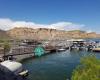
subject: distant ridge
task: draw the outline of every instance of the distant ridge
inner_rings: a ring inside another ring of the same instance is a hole
[[[84,31],[76,30],[69,31],[59,30],[54,29],[42,28],[33,29],[33,28],[19,27],[17,28],[16,26],[15,28],[8,30],[7,33],[11,38],[16,39],[31,39],[42,40],[46,39],[44,40],[59,40],[71,38],[100,38],[100,34],[96,34],[95,32],[88,33]]]

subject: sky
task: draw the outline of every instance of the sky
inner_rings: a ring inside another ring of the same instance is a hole
[[[8,30],[14,27],[24,27],[41,28],[39,27],[48,28],[61,29],[68,30],[72,30],[77,29],[86,30],[88,32],[94,31],[98,33],[100,33],[100,0],[0,0],[0,29]]]

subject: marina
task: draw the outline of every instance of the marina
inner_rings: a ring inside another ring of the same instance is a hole
[[[100,0],[0,0],[0,80],[100,80]]]
[[[1,62],[2,60],[1,65],[3,64],[3,66],[4,66],[12,72],[15,72],[11,70],[14,69],[9,67],[11,66],[6,66],[6,63],[12,65],[17,73],[17,68],[20,70],[18,74],[19,77],[20,75],[20,78],[16,78],[16,80],[19,80],[21,77],[21,75],[23,80],[24,78],[22,77],[24,76],[28,77],[24,79],[34,80],[53,80],[57,79],[58,80],[64,80],[66,79],[71,80],[71,75],[74,68],[81,62],[79,62],[81,57],[91,55],[96,55],[97,58],[100,58],[99,50],[100,43],[96,41],[87,41],[83,39],[69,39],[71,40],[56,42],[46,41],[46,44],[44,41],[44,43],[39,41],[39,43],[38,45],[35,41],[35,44],[33,44],[34,42],[30,41],[32,42],[28,41],[23,43],[22,41],[20,44],[21,45],[16,45],[16,46],[11,48],[9,52],[1,56]],[[23,67],[28,70],[26,70],[21,72],[22,69],[21,70],[18,68],[22,68],[22,65],[23,63]],[[1,66],[1,72],[3,70],[4,70]],[[15,68],[14,65],[19,65]],[[21,62],[21,63],[17,63],[17,62]],[[11,79],[13,80],[15,77]],[[30,74],[27,76],[25,75]],[[54,73],[53,75],[51,74]],[[53,76],[55,77],[50,77]],[[45,45],[43,44],[45,43]],[[46,78],[45,76],[46,74]]]
[[[35,40],[31,41],[30,40],[28,41],[24,40],[24,42],[20,42],[19,44],[15,45],[15,40],[14,42],[12,46],[13,47],[11,47],[9,52],[5,53],[3,48],[1,46],[1,49],[0,49],[2,53],[1,53],[0,57],[1,55],[1,62],[4,58],[6,60],[11,59],[16,61],[20,61],[27,58],[39,56],[50,54],[56,52],[60,52],[68,50],[71,51],[75,50],[80,51],[84,50],[86,51],[95,52],[99,52],[100,50],[100,42],[96,40],[93,40],[89,39],[91,40],[79,39],[70,39],[68,40],[51,41],[33,41]]]

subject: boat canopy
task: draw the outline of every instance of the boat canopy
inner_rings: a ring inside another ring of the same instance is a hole
[[[2,66],[1,69],[3,69],[6,73],[8,70],[15,73],[16,74],[17,74],[23,70],[22,64],[18,62],[7,60],[8,61],[1,62],[0,65]]]

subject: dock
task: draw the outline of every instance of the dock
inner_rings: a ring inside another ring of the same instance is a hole
[[[100,51],[100,47],[98,50],[98,45],[99,47],[100,43],[93,42],[91,43],[92,42],[87,42],[83,39],[70,39],[68,40],[51,41],[39,41],[39,44],[34,43],[36,44],[34,44],[31,42],[26,41],[26,42],[19,44],[21,45],[16,45],[12,46],[9,52],[5,54],[3,54],[3,48],[0,49],[2,53],[0,53],[2,55],[0,56],[6,59],[12,59],[18,61],[20,61],[24,59],[37,56],[37,54],[35,54],[34,50],[37,46],[41,46],[44,50],[44,51],[45,52],[40,55],[45,55],[61,51],[69,50],[71,51],[76,50],[81,51],[79,50],[94,51],[96,47],[98,51],[99,49]]]

